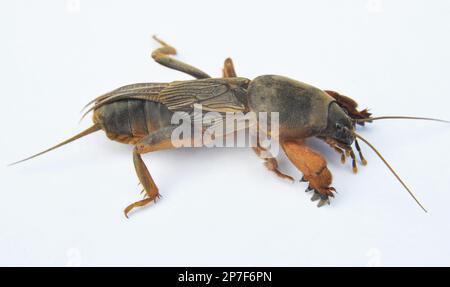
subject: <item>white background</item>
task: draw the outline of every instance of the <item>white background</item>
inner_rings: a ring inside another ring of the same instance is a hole
[[[305,183],[289,183],[268,172],[250,149],[181,150],[163,151],[143,156],[164,197],[158,203],[135,212],[128,221],[122,214],[123,207],[141,198],[132,162],[132,147],[109,141],[101,131],[51,153],[9,169],[6,164],[42,150],[90,126],[89,118],[78,124],[80,108],[94,97],[125,84],[190,79],[185,75],[162,67],[151,61],[150,52],[158,46],[150,39],[155,33],[179,49],[179,58],[216,76],[220,75],[223,58],[230,56],[234,59],[238,74],[250,78],[263,74],[281,74],[327,89],[333,89],[350,96],[377,115],[415,115],[449,118],[450,26],[450,3],[446,1],[186,1],[2,1],[0,8],[1,43],[0,48],[1,107],[0,118],[0,266],[126,265],[171,266],[297,266],[450,265],[449,157],[450,126],[438,123],[403,121],[381,121],[360,130],[384,154],[430,211],[423,213],[380,161],[366,146],[362,147],[370,164],[354,176],[349,165],[341,166],[338,155],[314,139],[311,144],[328,158],[338,194],[331,205],[318,209],[305,192]],[[280,154],[281,168],[298,179],[302,175]]]

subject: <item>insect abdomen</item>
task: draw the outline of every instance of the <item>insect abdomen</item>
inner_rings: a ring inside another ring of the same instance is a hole
[[[94,122],[99,123],[110,139],[129,144],[134,144],[150,133],[160,128],[170,125],[172,113],[168,110],[166,106],[160,103],[151,101],[130,99],[113,102],[105,105],[95,110],[94,115]]]

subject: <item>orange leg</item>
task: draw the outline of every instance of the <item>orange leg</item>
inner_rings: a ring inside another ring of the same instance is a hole
[[[287,179],[293,182],[294,181],[293,177],[292,177],[281,172],[278,168],[278,163],[276,159],[276,158],[271,155],[267,157],[263,156],[264,153],[268,151],[258,145],[257,147],[253,147],[253,149],[257,155],[261,158],[265,160],[264,164],[267,168],[269,170],[273,172],[279,177],[285,179]]]
[[[154,181],[140,155],[136,146],[133,151],[133,160],[136,172],[139,180],[143,187],[144,187],[145,197],[144,199],[131,204],[125,208],[124,213],[128,219],[128,214],[133,208],[144,206],[155,200],[160,197],[158,189]]]
[[[143,188],[145,193],[144,199],[131,204],[125,208],[124,213],[128,219],[128,213],[135,208],[144,206],[159,198],[160,196],[158,189],[147,167],[142,159],[141,154],[149,152],[167,149],[174,148],[170,140],[170,136],[173,129],[171,126],[166,128],[162,128],[141,139],[135,146],[133,150],[133,160],[135,168],[139,181]]]
[[[141,207],[146,205],[153,201],[154,200],[156,199],[152,198],[144,198],[144,199],[131,204],[124,209],[124,213],[127,219],[128,217],[128,213],[132,210],[137,207]]]
[[[232,59],[230,58],[228,58],[224,60],[223,75],[224,78],[237,77],[237,76]]]
[[[320,207],[326,203],[329,203],[329,197],[333,197],[334,188],[330,186],[332,181],[332,173],[328,170],[325,158],[317,152],[305,145],[303,141],[283,141],[281,144],[288,158],[303,174],[302,180],[309,182],[309,185],[307,191],[312,190],[315,192],[311,200],[314,201],[319,200],[318,206]]]

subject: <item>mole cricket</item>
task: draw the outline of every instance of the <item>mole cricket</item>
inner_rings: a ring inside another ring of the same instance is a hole
[[[386,165],[407,191],[426,213],[426,210],[375,147],[355,131],[357,126],[383,119],[410,119],[429,120],[449,123],[449,121],[429,118],[402,116],[389,116],[373,117],[367,109],[357,110],[358,104],[354,100],[335,91],[319,89],[308,84],[279,75],[263,75],[252,80],[237,76],[232,60],[228,57],[224,62],[222,78],[213,78],[201,70],[171,57],[177,53],[173,47],[154,36],[153,38],[162,46],[152,52],[151,56],[158,63],[164,66],[193,76],[195,80],[177,81],[166,83],[139,83],[124,86],[96,98],[85,106],[89,108],[86,113],[93,112],[93,126],[55,146],[25,159],[12,163],[13,165],[43,154],[96,131],[103,130],[109,139],[133,146],[133,160],[138,179],[143,188],[144,198],[126,207],[124,211],[125,217],[134,208],[144,206],[159,198],[159,190],[141,156],[141,154],[180,147],[173,140],[172,135],[177,126],[170,121],[175,113],[182,112],[192,117],[195,105],[201,105],[206,112],[216,112],[223,116],[230,112],[279,113],[278,142],[288,158],[303,175],[301,180],[308,183],[307,191],[312,191],[312,201],[318,201],[318,207],[329,203],[336,190],[331,186],[332,176],[325,158],[318,152],[307,146],[305,139],[315,137],[325,142],[340,155],[342,164],[350,157],[353,171],[357,173],[357,161],[352,145],[356,148],[361,164],[366,166],[367,162],[362,153],[358,139],[368,145]],[[279,170],[277,158],[258,142],[253,148],[256,154],[264,160],[264,165],[278,176],[293,181],[292,177]]]

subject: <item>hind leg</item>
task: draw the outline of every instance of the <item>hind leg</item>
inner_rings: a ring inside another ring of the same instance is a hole
[[[153,51],[151,55],[154,60],[158,63],[164,66],[181,72],[186,73],[198,79],[210,78],[210,76],[206,73],[197,68],[178,60],[171,57],[171,55],[176,55],[177,53],[176,49],[153,35],[153,39],[163,46]]]
[[[281,143],[284,150],[289,159],[303,174],[303,181],[309,182],[307,191],[311,190],[315,191],[311,200],[314,201],[319,200],[318,206],[320,207],[326,203],[329,203],[329,197],[333,197],[334,188],[330,186],[332,181],[332,176],[330,171],[328,170],[325,158],[317,152],[305,145],[303,141],[285,141]]]
[[[124,213],[127,218],[130,211],[137,207],[145,206],[146,205],[160,197],[157,185],[155,183],[147,167],[142,159],[141,154],[149,152],[167,149],[174,148],[171,141],[171,134],[173,130],[173,127],[169,127],[160,129],[141,139],[135,146],[133,150],[133,160],[136,173],[145,193],[145,197],[144,199],[131,204],[125,208]]]
[[[158,188],[155,183],[140,155],[135,147],[133,151],[133,160],[135,168],[138,178],[144,189],[145,195],[144,199],[131,204],[125,208],[124,213],[128,219],[128,213],[133,209],[137,207],[144,206],[155,200],[160,197],[159,193]]]

